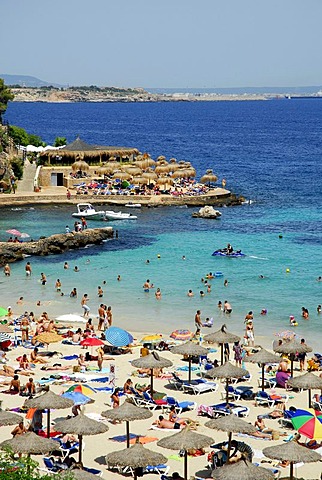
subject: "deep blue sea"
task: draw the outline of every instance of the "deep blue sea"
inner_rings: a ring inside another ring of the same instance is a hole
[[[254,201],[249,205],[222,209],[221,221],[211,221],[191,218],[191,208],[140,209],[137,221],[115,225],[120,233],[119,239],[91,249],[68,253],[65,257],[33,258],[34,278],[25,280],[22,264],[13,265],[13,275],[0,284],[0,304],[13,303],[18,295],[41,297],[49,311],[80,311],[79,300],[72,306],[68,297],[55,298],[54,285],[56,278],[60,278],[67,293],[76,285],[81,293],[88,289],[92,310],[95,315],[98,302],[96,291],[104,279],[107,283],[104,300],[112,305],[116,324],[124,327],[146,331],[170,331],[177,327],[194,328],[193,320],[196,309],[202,309],[202,317],[213,317],[218,328],[224,319],[231,330],[242,334],[244,316],[251,309],[255,315],[255,334],[268,334],[289,329],[289,316],[293,314],[300,323],[295,332],[310,341],[318,349],[321,338],[322,315],[317,315],[316,308],[322,301],[322,283],[316,280],[322,273],[322,100],[276,100],[270,101],[171,103],[84,103],[70,104],[10,103],[6,116],[8,121],[42,137],[48,143],[53,143],[56,136],[65,136],[70,143],[78,135],[88,143],[136,147],[154,157],[161,155],[191,162],[196,168],[198,177],[211,167],[220,179],[225,178],[229,189]],[[63,231],[66,224],[71,223],[73,207],[25,207],[18,211],[7,208],[0,209],[0,234],[5,239],[5,230],[15,227],[35,237]],[[235,259],[212,257],[211,253],[216,249],[225,246],[228,242],[247,253],[245,258]],[[205,288],[200,279],[209,271],[222,272],[225,276],[212,280],[212,292],[201,298],[198,292]],[[144,294],[141,287],[147,278],[162,290],[162,301],[157,301],[152,293]],[[234,308],[231,317],[223,317],[216,303],[228,299]],[[80,266],[80,273],[62,270],[64,260]],[[49,280],[45,289],[39,285],[39,275],[45,269]],[[301,306],[309,308],[310,316],[308,321],[301,320]],[[190,288],[196,295],[191,299],[185,295]],[[264,307],[268,312],[266,316],[258,315]],[[229,279],[228,287],[223,287],[224,279]],[[115,280],[118,274],[122,277],[121,283]]]

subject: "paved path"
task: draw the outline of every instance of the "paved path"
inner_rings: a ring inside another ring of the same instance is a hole
[[[18,181],[17,189],[17,193],[19,194],[23,193],[32,192],[34,191],[34,179],[36,171],[36,164],[34,163],[31,164],[27,159],[24,164],[24,171],[22,180]]]

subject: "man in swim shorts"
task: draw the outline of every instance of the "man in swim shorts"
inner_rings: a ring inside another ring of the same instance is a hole
[[[90,309],[87,304],[88,298],[88,294],[84,294],[81,301],[81,305],[83,309],[84,313],[83,314],[84,317],[88,317],[89,315]]]

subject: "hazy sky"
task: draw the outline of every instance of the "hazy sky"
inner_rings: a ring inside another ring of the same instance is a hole
[[[322,10],[322,0],[161,0],[37,0],[0,0],[0,14],[1,18],[0,39],[2,50],[0,62],[0,73],[32,75],[50,82],[74,85],[103,85],[157,87],[190,87],[283,86],[318,85],[322,83],[322,30],[321,26]]]

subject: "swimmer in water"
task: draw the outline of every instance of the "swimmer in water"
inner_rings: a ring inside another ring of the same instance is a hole
[[[188,297],[193,297],[194,295],[192,291],[193,290],[189,290],[187,294]]]

